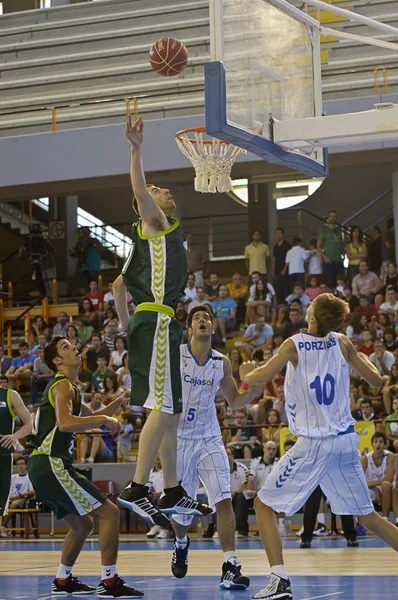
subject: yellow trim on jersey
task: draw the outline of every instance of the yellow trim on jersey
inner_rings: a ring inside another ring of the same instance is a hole
[[[136,312],[146,311],[160,313],[170,317],[174,318],[175,314],[174,310],[170,307],[166,305],[155,302],[143,302],[136,307]]]
[[[55,377],[55,379],[52,384],[48,391],[48,398],[50,403],[53,408],[55,408],[55,402],[52,395],[52,390],[55,385],[62,381],[67,381],[72,384],[73,389],[76,393],[75,399],[75,403],[80,397],[80,392],[76,386],[67,378],[63,374],[59,373],[57,373]],[[61,377],[64,379],[56,379],[59,378]]]
[[[169,227],[169,228],[162,231],[155,235],[151,236],[146,236],[142,234],[141,227],[142,220],[139,220],[137,227],[137,231],[140,238],[144,240],[149,240],[159,238],[164,236],[176,229],[179,225],[179,222],[177,218],[169,217],[167,218],[174,222],[174,224]]]
[[[15,412],[11,402],[11,390],[9,389],[8,388],[7,393],[6,400],[8,408],[10,413],[14,420],[17,416],[17,415]]]

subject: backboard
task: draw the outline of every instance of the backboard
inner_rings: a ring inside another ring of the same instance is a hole
[[[328,174],[327,151],[314,145],[289,142],[282,145],[274,143],[273,123],[322,116],[322,110],[319,23],[284,0],[210,0],[211,62],[205,65],[206,130],[209,135],[230,142],[251,152],[270,162],[285,165],[313,177],[324,177]]]

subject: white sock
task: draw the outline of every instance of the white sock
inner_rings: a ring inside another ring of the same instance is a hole
[[[176,546],[180,549],[184,549],[186,546],[188,542],[187,536],[185,534],[184,538],[176,538]]]
[[[398,518],[396,518],[396,524],[398,524]]]
[[[272,567],[271,568],[271,573],[276,575],[284,579],[288,579],[287,573],[284,565],[282,564],[280,565],[275,565]]]
[[[110,579],[116,576],[116,563],[115,565],[107,566],[101,566],[102,572],[101,578],[102,580],[106,579]]]
[[[66,566],[61,563],[60,562],[56,578],[59,579],[67,579],[71,573],[73,567],[71,566]]]
[[[285,524],[285,520],[283,516],[282,518],[278,518],[278,522],[279,526],[283,525]]]
[[[325,526],[326,519],[325,517],[325,513],[318,513],[318,523],[323,524],[321,525]]]
[[[88,458],[87,458],[86,462],[89,463],[94,463],[94,459],[90,457]]]
[[[240,563],[239,562],[236,556],[235,551],[228,551],[223,553],[224,555],[224,562],[230,562],[236,566]]]
[[[386,516],[381,517],[388,522],[389,522],[389,518],[390,517]]]

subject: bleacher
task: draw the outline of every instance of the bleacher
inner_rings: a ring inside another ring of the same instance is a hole
[[[120,123],[125,115],[124,99],[139,96],[140,113],[147,119],[204,114],[203,64],[209,60],[209,0],[173,0],[167,7],[158,0],[106,0],[102,2],[88,3],[3,15],[0,19],[0,60],[1,68],[0,91],[0,136],[6,136],[51,131],[52,108],[57,107],[57,130]],[[387,68],[388,92],[395,92],[398,88],[398,54],[378,48],[321,36],[324,100],[374,95],[374,69]],[[155,74],[149,65],[148,54],[150,42],[166,36],[178,37],[188,46],[189,63],[183,74],[177,78],[163,78]],[[341,1],[342,6],[392,25],[398,25],[398,12],[395,0]],[[325,25],[352,33],[369,35],[375,31],[334,16],[331,12],[308,10]],[[391,35],[376,32],[376,38],[395,42]],[[379,84],[383,91],[383,76]]]

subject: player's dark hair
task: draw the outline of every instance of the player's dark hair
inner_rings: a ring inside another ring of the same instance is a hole
[[[53,371],[57,373],[57,367],[54,363],[54,358],[59,357],[57,346],[58,342],[64,339],[67,340],[66,336],[58,335],[53,337],[49,344],[44,348],[44,360],[48,368]]]
[[[371,444],[373,444],[373,441],[376,439],[383,439],[384,444],[387,445],[388,443],[388,441],[386,435],[382,432],[378,432],[374,433],[371,439]]]
[[[197,306],[193,308],[190,312],[188,316],[187,324],[188,328],[192,327],[192,323],[193,317],[196,313],[201,312],[206,312],[209,316],[212,324],[213,322],[213,314],[208,310],[207,309],[205,305],[200,305],[202,306]]]

